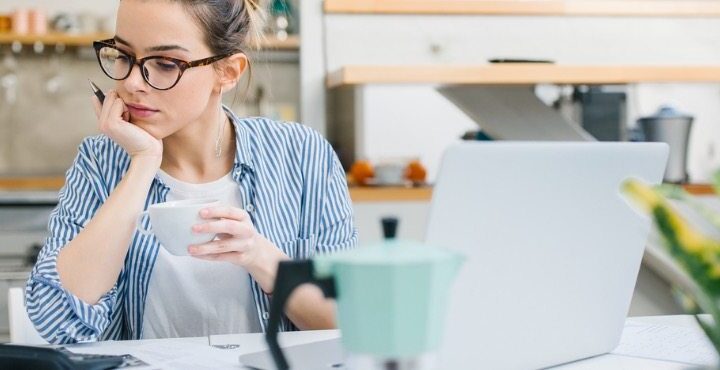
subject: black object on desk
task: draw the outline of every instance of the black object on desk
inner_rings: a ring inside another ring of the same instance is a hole
[[[45,347],[36,347],[4,344],[0,346],[0,369],[27,370],[103,370],[115,368],[123,364],[123,356],[82,354],[73,353],[63,349],[56,349]]]

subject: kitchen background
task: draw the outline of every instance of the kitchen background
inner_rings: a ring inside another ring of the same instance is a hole
[[[323,0],[296,0],[289,2],[295,11],[291,24],[296,32],[303,23],[302,35],[293,34],[285,41],[273,36],[278,27],[270,27],[268,41],[262,50],[252,52],[254,79],[245,97],[242,86],[232,107],[241,115],[262,115],[287,120],[298,120],[325,133],[341,154],[348,153],[346,164],[362,158],[376,163],[388,158],[419,158],[427,169],[429,183],[433,182],[442,150],[468,131],[477,130],[479,125],[436,92],[432,75],[422,84],[373,82],[327,88],[326,76],[348,65],[483,65],[492,57],[552,59],[562,64],[650,65],[709,66],[720,64],[720,17],[716,14],[698,17],[640,17],[485,14],[390,14],[323,11]],[[61,43],[20,43],[0,30],[0,178],[61,177],[70,164],[83,137],[97,133],[87,79],[93,79],[102,89],[110,89],[114,83],[101,73],[91,48]],[[690,183],[706,183],[712,171],[720,167],[720,88],[718,76],[709,76],[708,81],[688,83],[631,83],[600,87],[608,99],[615,93],[623,95],[619,104],[610,103],[606,108],[617,109],[617,116],[607,127],[636,128],[636,119],[653,114],[664,103],[695,117],[689,143],[687,168]],[[5,288],[24,285],[33,256],[45,235],[48,212],[52,209],[59,184],[50,181],[45,190],[0,192],[0,343],[7,332]],[[399,238],[422,239],[429,206],[431,187],[389,189],[351,188],[361,245],[380,239],[379,216],[391,213],[401,218]],[[78,37],[99,38],[113,33],[116,1],[0,0],[0,15],[19,9],[40,9],[50,22],[65,14],[60,23],[77,29]],[[647,301],[636,313],[673,313],[673,301],[666,295],[658,298],[656,291],[666,291],[659,269],[642,269],[639,282],[652,288],[635,296]],[[567,85],[539,84],[533,89],[546,105],[558,105],[567,117],[578,119],[582,105],[572,97],[577,92]],[[227,94],[227,103],[234,101],[232,94]],[[354,93],[343,97],[347,89]]]

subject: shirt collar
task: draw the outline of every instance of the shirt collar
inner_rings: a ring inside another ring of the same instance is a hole
[[[235,172],[244,166],[252,170],[255,170],[253,157],[250,150],[251,141],[250,140],[250,134],[247,128],[239,117],[237,117],[235,113],[226,106],[222,105],[224,110],[228,116],[235,130],[236,136],[236,153],[234,162]]]

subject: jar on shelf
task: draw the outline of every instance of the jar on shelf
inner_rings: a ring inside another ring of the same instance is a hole
[[[42,35],[47,33],[48,27],[48,22],[46,14],[44,10],[40,9],[31,9],[28,13],[28,27],[29,33],[37,35]]]
[[[11,20],[11,29],[13,33],[21,35],[29,33],[29,13],[27,9],[17,9],[12,13]]]

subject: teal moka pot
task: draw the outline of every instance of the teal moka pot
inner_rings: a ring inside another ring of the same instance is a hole
[[[295,288],[304,283],[311,283],[319,286],[327,297],[335,298],[337,303],[337,317],[344,349],[351,355],[369,356],[390,363],[419,357],[438,350],[441,340],[446,309],[452,283],[462,264],[463,257],[449,250],[436,248],[418,243],[396,241],[394,236],[398,220],[386,217],[383,221],[383,228],[386,238],[385,242],[378,245],[360,247],[356,249],[318,257],[308,260],[280,262],[277,274],[266,337],[274,361],[278,369],[287,370],[289,366],[277,341],[278,330],[287,299]]]

